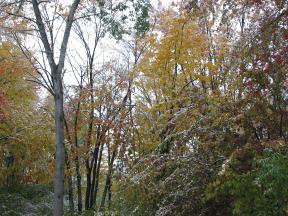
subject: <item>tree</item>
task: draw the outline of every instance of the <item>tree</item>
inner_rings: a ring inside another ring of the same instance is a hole
[[[63,71],[65,60],[68,42],[75,14],[81,0],[75,0],[71,5],[68,13],[64,20],[66,24],[63,37],[59,51],[59,56],[57,61],[55,55],[54,33],[53,24],[57,18],[56,13],[60,3],[58,1],[50,3],[34,0],[30,3],[21,0],[20,3],[10,1],[1,5],[5,9],[7,14],[22,18],[31,22],[31,25],[35,24],[38,32],[49,64],[50,72],[46,71],[46,79],[43,85],[53,94],[55,103],[55,121],[56,143],[56,168],[54,184],[54,215],[63,215],[63,204],[64,182],[64,162],[65,158],[64,143],[64,124],[63,101],[63,90],[62,83]],[[32,10],[36,19],[28,18],[20,13],[22,9],[31,6],[33,8],[27,8]],[[47,21],[47,4],[51,4],[54,8],[54,12],[52,22]],[[10,9],[12,5],[14,8]],[[45,30],[49,29],[48,32]]]
[[[52,131],[51,124],[51,119],[43,109],[37,103],[39,99],[37,96],[38,87],[33,83],[26,81],[32,76],[35,72],[28,61],[15,44],[3,42],[0,48],[1,61],[0,66],[1,70],[0,75],[1,90],[2,94],[1,111],[2,117],[0,121],[0,126],[1,130],[0,134],[1,168],[1,178],[0,182],[1,186],[6,185],[10,186],[19,183],[31,183],[35,182],[44,183],[50,183],[52,171],[48,169],[49,163],[52,159],[49,155],[55,150],[51,144],[54,140],[51,136]],[[43,134],[39,138],[37,134]]]
[[[56,142],[56,167],[54,187],[54,215],[63,215],[63,205],[64,183],[64,162],[65,158],[64,143],[64,123],[63,100],[63,90],[62,81],[63,71],[67,48],[69,38],[75,13],[80,2],[80,0],[75,0],[71,6],[66,22],[66,25],[61,45],[59,59],[57,64],[55,61],[53,50],[53,46],[49,42],[45,28],[42,18],[41,12],[39,8],[40,3],[36,0],[32,1],[33,6],[33,10],[36,18],[36,22],[41,38],[49,64],[51,72],[51,78],[53,85],[53,93],[55,104],[55,120]]]
[[[110,1],[104,2],[85,2],[87,7],[82,8],[83,19],[77,21],[74,26],[74,31],[78,37],[82,48],[85,55],[81,55],[83,62],[77,63],[74,57],[70,64],[78,83],[73,89],[72,104],[76,102],[74,112],[74,122],[69,119],[68,126],[74,128],[74,141],[76,148],[76,152],[80,149],[86,148],[86,155],[75,154],[75,163],[77,179],[78,203],[78,210],[81,211],[81,180],[80,165],[79,161],[84,157],[86,172],[86,180],[85,209],[94,208],[99,190],[99,183],[101,167],[103,163],[103,148],[105,152],[105,143],[112,129],[115,125],[105,123],[116,121],[122,107],[118,108],[116,104],[123,89],[124,84],[121,84],[126,81],[123,68],[118,68],[110,62],[103,62],[104,66],[97,68],[97,61],[96,57],[98,44],[104,38],[113,36],[118,41],[126,32],[125,23],[128,18],[124,13],[135,8],[134,15],[131,15],[131,21],[134,16],[142,19],[140,23],[135,23],[134,28],[140,33],[146,31],[148,22],[146,21],[148,14],[148,5],[146,1],[133,1],[133,7],[129,6],[128,2],[122,2],[114,3]],[[115,147],[114,152],[110,155],[114,155],[108,163],[109,170],[108,173],[111,173],[114,161],[116,157],[117,147]],[[87,119],[82,113],[89,109],[89,115]],[[111,174],[108,174],[106,182],[111,182],[110,178]],[[128,99],[127,94],[123,99],[123,105]],[[87,29],[83,30],[83,26],[91,26],[91,29]],[[102,203],[102,209],[105,203],[106,193]],[[79,145],[84,139],[84,147]],[[93,41],[88,39],[93,37]],[[85,132],[86,136],[82,137]],[[111,76],[107,75],[111,72]],[[104,84],[101,80],[105,80]],[[76,64],[80,64],[76,67],[75,67]],[[109,149],[108,154],[111,154]],[[107,93],[103,90],[106,89]]]
[[[257,205],[258,197],[263,204],[270,201],[274,203],[273,198],[263,199],[259,197],[268,192],[259,191],[254,173],[255,169],[251,169],[251,164],[262,155],[263,148],[271,149],[273,140],[287,148],[284,134],[287,134],[286,116],[282,115],[287,107],[285,93],[287,80],[285,59],[283,49],[286,45],[285,34],[287,27],[286,18],[287,12],[284,8],[286,4],[282,1],[256,2],[243,1],[239,2],[223,1],[219,2],[209,1],[191,1],[162,13],[160,21],[156,23],[156,31],[147,37],[148,45],[142,60],[137,66],[135,82],[138,89],[136,96],[136,110],[134,115],[138,133],[136,139],[141,146],[141,160],[123,175],[118,190],[118,199],[114,203],[122,214],[148,215],[215,215],[232,214],[239,215],[251,213],[256,214],[253,205]],[[216,191],[219,185],[223,186],[217,198],[212,201],[202,200],[210,186]],[[282,176],[275,173],[273,186],[277,187]],[[237,173],[232,179],[226,180],[232,171]],[[282,203],[280,209],[272,208],[277,212],[284,213]],[[251,193],[242,200],[243,195],[248,193],[247,183]],[[239,158],[235,164],[231,161],[234,156]],[[235,212],[230,211],[230,206],[236,206]],[[221,172],[225,173],[223,178],[218,178]],[[227,197],[227,187],[231,194]],[[240,178],[237,171],[243,172]],[[256,195],[252,196],[253,191],[257,191]],[[224,208],[223,203],[229,203]],[[222,201],[217,202],[218,197]],[[231,166],[229,170],[224,169]]]

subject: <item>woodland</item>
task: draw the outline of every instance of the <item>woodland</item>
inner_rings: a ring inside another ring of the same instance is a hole
[[[177,1],[115,0],[0,0],[0,216],[77,215],[154,216],[284,216],[288,214],[288,0],[181,0]]]

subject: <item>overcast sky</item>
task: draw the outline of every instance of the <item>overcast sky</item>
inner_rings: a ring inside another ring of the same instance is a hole
[[[106,60],[111,59],[116,56],[120,57],[120,53],[116,54],[115,49],[120,49],[119,44],[114,41],[116,40],[110,40],[106,38],[100,42],[96,52],[96,61],[94,62],[103,62]],[[69,41],[69,45],[68,53],[70,53],[69,51],[74,50],[76,50],[80,52],[80,53],[84,52],[81,47],[81,46],[75,37],[75,33],[74,35],[72,31],[71,36],[71,37]],[[66,62],[65,64],[67,69],[64,78],[66,84],[75,84],[77,83],[75,78],[73,74],[69,68],[69,65],[66,57]],[[150,0],[151,3],[156,9],[159,5],[161,8],[165,8],[169,6],[173,1],[176,2],[180,0]],[[33,44],[37,42],[34,41],[29,45]],[[32,47],[37,47],[37,43],[36,45]]]

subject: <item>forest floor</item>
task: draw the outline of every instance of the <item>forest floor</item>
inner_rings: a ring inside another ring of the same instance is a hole
[[[0,215],[3,216],[40,216],[38,215],[45,216],[52,215],[52,203],[53,198],[52,187],[47,185],[18,185],[13,187],[3,188],[0,189]]]
[[[11,187],[0,188],[0,216],[53,216],[53,185],[15,185]],[[74,213],[69,212],[69,204],[68,197],[64,195],[64,215],[66,216],[79,215],[76,210]],[[85,211],[80,215],[87,216],[95,215],[95,212],[91,211]],[[97,215],[103,215],[102,213]]]

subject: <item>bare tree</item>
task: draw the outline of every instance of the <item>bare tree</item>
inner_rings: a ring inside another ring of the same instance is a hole
[[[63,95],[62,76],[66,54],[68,42],[74,18],[75,13],[80,2],[80,0],[74,0],[71,6],[69,14],[66,21],[66,25],[61,45],[60,51],[60,55],[57,63],[56,64],[51,44],[53,41],[49,42],[44,23],[43,22],[40,8],[39,7],[40,2],[36,0],[32,0],[34,14],[36,18],[36,22],[49,64],[51,72],[51,76],[55,106],[55,117],[56,139],[56,169],[54,183],[54,208],[53,215],[63,215],[63,206],[64,184],[64,163],[65,159],[64,140],[64,123],[63,100]]]
[[[56,38],[61,28],[59,28],[55,34],[54,27],[55,21],[60,19],[61,15],[57,11],[60,4],[58,0],[53,2],[36,0],[28,1],[23,0],[19,1],[13,0],[10,1],[2,1],[0,5],[1,7],[1,15],[11,16],[28,21],[32,27],[39,35],[41,43],[44,48],[44,53],[42,57],[46,56],[49,67],[46,68],[45,63],[36,60],[42,70],[37,70],[40,75],[41,79],[35,79],[34,81],[43,86],[54,96],[55,114],[54,113],[55,120],[56,142],[56,166],[54,184],[54,216],[63,215],[64,174],[65,157],[64,140],[64,124],[63,101],[63,88],[62,83],[63,75],[63,71],[68,43],[73,22],[74,22],[74,16],[81,0],[74,0],[70,7],[68,14],[63,20],[62,23],[66,23],[63,36],[60,47],[57,51],[59,54],[58,58],[55,57],[55,44]],[[20,39],[16,41],[24,53],[26,53],[28,58],[31,60],[31,55],[27,54],[27,49],[22,45]],[[52,17],[49,18],[49,13],[48,4],[51,4],[52,2],[54,7],[52,10]],[[20,13],[20,11],[24,11],[26,13]]]

